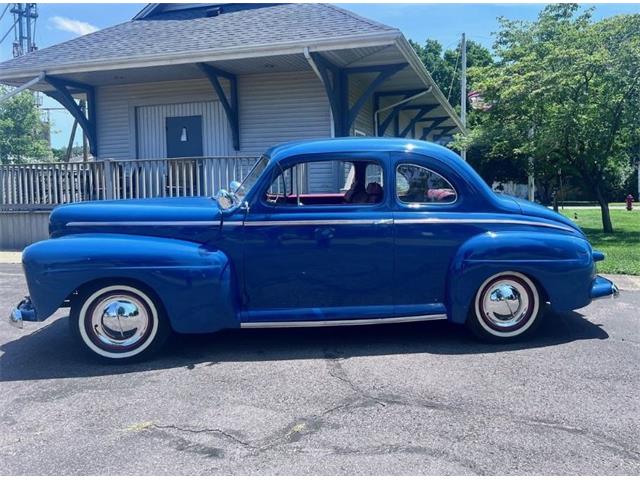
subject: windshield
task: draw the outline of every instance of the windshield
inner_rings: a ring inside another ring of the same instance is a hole
[[[260,177],[267,166],[270,159],[265,155],[262,155],[254,165],[246,176],[235,189],[233,189],[231,193],[235,194],[240,202],[244,199],[245,194],[251,189]]]

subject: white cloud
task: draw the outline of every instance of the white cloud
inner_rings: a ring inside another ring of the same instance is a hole
[[[55,16],[51,18],[51,22],[53,23],[54,27],[60,30],[73,33],[79,35],[85,35],[97,31],[98,27],[86,22],[70,19],[66,17],[60,16]]]

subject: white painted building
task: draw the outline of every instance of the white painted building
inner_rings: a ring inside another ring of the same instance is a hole
[[[399,115],[396,131],[392,121],[380,134],[399,135],[416,119],[404,136],[431,139],[448,136],[462,127],[456,115],[399,30],[375,22],[329,4],[150,4],[129,22],[95,32],[0,64],[0,83],[18,86],[42,74],[43,78],[31,88],[63,100],[67,92],[76,98],[87,97],[90,105],[86,128],[94,156],[118,159],[169,157],[166,118],[198,117],[203,141],[195,150],[203,156],[255,154],[276,143],[299,139],[359,134],[374,135],[374,111],[425,91],[423,95],[395,109],[385,110],[378,115],[381,124],[391,113]],[[217,80],[232,110],[226,109],[213,84]],[[236,84],[235,103],[230,91],[232,82]],[[417,120],[421,105],[427,108]],[[235,145],[232,130],[238,130]],[[236,114],[235,125],[228,117]],[[202,63],[211,70],[203,71]]]
[[[224,157],[255,157],[270,146],[287,141],[349,135],[398,136],[444,142],[462,128],[459,118],[400,31],[332,5],[323,4],[149,4],[133,20],[0,63],[0,83],[18,87],[27,85],[56,99],[75,117],[88,139],[92,156],[98,160]],[[317,164],[308,173],[311,187],[319,190],[338,181],[337,174]],[[86,115],[78,108],[77,99],[85,99],[89,107]]]

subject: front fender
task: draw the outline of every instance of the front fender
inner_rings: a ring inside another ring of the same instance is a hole
[[[237,314],[239,303],[234,267],[225,253],[218,250],[210,250],[199,244],[175,239],[129,235],[103,234],[80,234],[37,242],[23,252],[23,263],[30,294],[39,320],[43,320],[55,312],[72,293],[84,284],[105,279],[131,280],[139,282],[151,288],[162,301],[174,331],[185,333],[203,333],[238,326]]]
[[[533,279],[538,285],[554,310],[561,311],[572,310],[587,305],[590,301],[590,292],[595,274],[592,249],[588,241],[578,236],[560,233],[507,231],[509,232],[487,232],[473,237],[460,246],[450,265],[447,281],[447,304],[449,308],[451,320],[457,323],[464,323],[477,290],[484,280],[493,275],[505,271],[514,271],[522,273]]]

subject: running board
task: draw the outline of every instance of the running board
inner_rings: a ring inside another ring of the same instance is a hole
[[[283,321],[273,322],[269,321],[263,322],[246,322],[240,324],[241,328],[288,328],[311,327],[353,326],[362,325],[388,324],[401,323],[419,322],[439,320],[447,320],[447,314],[432,314],[429,315],[380,318],[339,320],[320,320],[298,321]]]

